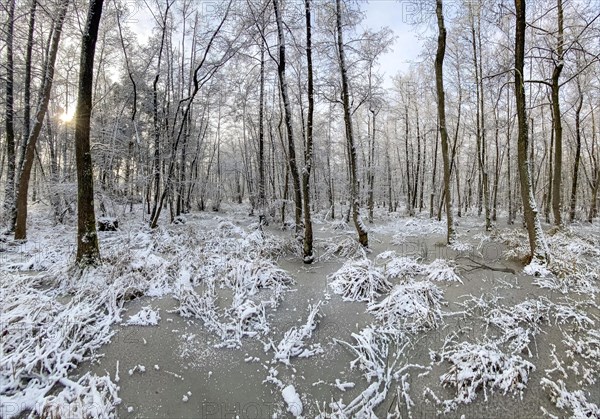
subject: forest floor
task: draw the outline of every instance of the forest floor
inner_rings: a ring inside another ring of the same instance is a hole
[[[370,252],[360,249],[351,226],[315,216],[317,260],[311,266],[301,263],[301,245],[276,224],[257,231],[256,217],[247,216],[247,207],[225,207],[222,212],[189,213],[173,224],[150,230],[137,212],[121,216],[119,231],[99,233],[103,265],[82,273],[73,268],[75,226],[50,224],[47,207],[33,207],[27,243],[0,242],[1,355],[0,360],[0,417],[75,417],[264,418],[294,416],[329,418],[361,417],[466,418],[600,417],[600,224],[575,224],[547,234],[553,262],[546,268],[521,263],[528,248],[524,228],[499,221],[499,227],[485,233],[481,219],[471,216],[458,219],[458,241],[451,247],[444,245],[445,224],[422,216],[411,218],[378,210],[369,231]]]

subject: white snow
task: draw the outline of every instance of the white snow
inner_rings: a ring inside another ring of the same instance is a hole
[[[303,405],[301,400],[293,385],[288,385],[283,389],[281,393],[284,400],[287,406],[287,411],[291,413],[295,417],[300,417],[303,411]]]

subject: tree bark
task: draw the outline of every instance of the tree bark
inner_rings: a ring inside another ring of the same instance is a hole
[[[554,224],[558,226],[562,225],[561,208],[561,204],[562,192],[561,188],[562,176],[562,122],[560,104],[560,86],[559,81],[564,65],[564,49],[563,42],[564,36],[563,9],[562,0],[557,0],[558,28],[557,63],[553,69],[552,80],[552,99],[555,148],[554,159],[554,176],[552,180],[552,209],[554,217]]]
[[[77,249],[76,260],[82,266],[97,264],[100,259],[94,205],[93,170],[90,146],[90,125],[92,106],[92,94],[95,48],[104,0],[91,0],[82,40],[78,98],[76,112],[75,143],[78,191],[77,201],[78,217]]]
[[[15,199],[15,173],[16,169],[15,154],[15,145],[14,126],[13,111],[14,99],[13,95],[14,71],[13,48],[14,17],[15,5],[15,0],[9,0],[7,17],[6,38],[6,91],[5,114],[6,143],[7,173],[5,188],[4,206],[4,217],[7,224],[7,233],[10,233],[14,227]]]
[[[306,132],[305,163],[305,167],[302,173],[303,202],[304,220],[304,228],[303,259],[304,263],[309,264],[314,261],[313,242],[313,232],[310,208],[310,176],[312,167],[313,151],[313,136],[314,102],[313,72],[312,57],[311,8],[311,0],[305,0],[306,36],[307,71],[308,83],[308,110]]]
[[[438,34],[437,49],[435,61],[435,66],[438,120],[441,140],[443,163],[445,204],[447,223],[447,243],[450,244],[455,240],[455,233],[453,219],[451,196],[451,180],[449,150],[448,149],[448,135],[446,125],[445,100],[443,73],[443,64],[446,46],[446,29],[444,24],[443,7],[443,0],[436,0],[436,12],[438,28]]]
[[[525,0],[515,0],[516,14],[515,45],[515,89],[518,124],[518,167],[525,221],[528,234],[532,260],[544,263],[548,261],[549,255],[539,217],[533,189],[531,165],[529,150],[528,124],[526,112],[526,103],[523,72],[524,65],[526,19],[526,9]]]
[[[345,58],[342,25],[342,11],[341,0],[336,0],[337,42],[342,85],[342,98],[344,114],[344,119],[345,131],[349,155],[350,187],[350,195],[353,221],[358,234],[360,244],[364,247],[368,247],[368,233],[360,214],[360,206],[358,194],[358,185],[356,155],[356,148],[355,148],[349,96],[349,88],[346,63]]]
[[[288,146],[288,160],[292,177],[292,181],[294,193],[295,211],[295,230],[297,235],[301,234],[302,222],[302,199],[300,183],[300,178],[297,165],[294,139],[292,115],[292,111],[288,93],[288,88],[286,76],[285,40],[281,13],[279,6],[279,0],[273,0],[274,11],[276,20],[278,34],[279,48],[279,53],[278,70],[280,90],[284,107],[285,118],[285,124],[287,132]]]
[[[571,223],[575,220],[577,195],[578,180],[581,150],[581,111],[583,104],[583,96],[580,83],[578,79],[577,86],[579,97],[575,115],[575,131],[576,147],[574,160],[574,164],[570,202],[569,220]]]

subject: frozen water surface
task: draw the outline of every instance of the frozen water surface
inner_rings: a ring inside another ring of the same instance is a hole
[[[104,265],[80,275],[71,268],[70,227],[53,228],[34,216],[38,235],[27,244],[2,243],[2,417],[29,415],[207,418],[238,417],[438,417],[600,417],[600,312],[598,304],[600,237],[598,228],[574,225],[547,238],[554,257],[546,275],[535,276],[537,271],[519,261],[527,250],[524,233],[518,228],[500,228],[486,234],[477,218],[459,218],[458,241],[450,247],[444,245],[445,224],[424,218],[393,217],[381,212],[370,232],[371,250],[365,253],[355,242],[353,231],[337,222],[315,220],[317,261],[304,266],[291,233],[273,224],[262,233],[255,230],[256,220],[234,206],[223,213],[198,213],[185,216],[185,223],[148,230],[135,216],[121,221],[120,231],[100,233]]]

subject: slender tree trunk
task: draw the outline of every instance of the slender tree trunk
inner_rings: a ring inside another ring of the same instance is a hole
[[[15,0],[9,0],[8,7],[6,33],[6,91],[5,114],[7,173],[5,188],[4,206],[4,217],[7,223],[7,233],[9,233],[14,229],[15,197],[15,173],[16,169],[15,154],[15,137],[14,132],[13,109],[14,100],[13,95],[14,62],[13,59],[13,40]]]
[[[94,61],[95,50],[98,31],[104,0],[90,0],[87,22],[83,34],[81,54],[78,98],[76,112],[75,137],[76,158],[78,189],[78,225],[76,261],[82,265],[98,264],[100,258],[96,225],[94,205],[93,171],[90,147],[90,124],[92,105],[92,96]]]
[[[569,220],[571,223],[574,221],[576,213],[576,204],[578,180],[581,151],[581,125],[580,127],[581,120],[580,116],[583,103],[583,95],[581,90],[581,86],[578,79],[577,84],[579,99],[575,115],[575,126],[576,148],[575,153],[573,175],[570,202],[570,207]]]
[[[358,193],[358,185],[356,155],[356,150],[354,141],[352,121],[350,107],[348,78],[345,58],[342,25],[342,11],[341,0],[336,0],[336,10],[337,40],[342,86],[342,98],[344,113],[345,130],[349,156],[350,184],[350,195],[353,221],[357,232],[360,244],[364,247],[368,247],[368,233],[360,214],[360,205]]]
[[[518,165],[525,221],[528,233],[532,259],[544,263],[548,261],[549,255],[539,217],[533,189],[531,163],[529,152],[528,124],[526,112],[526,103],[523,72],[524,64],[526,20],[526,9],[525,0],[515,0],[516,14],[515,47],[515,88],[518,123]]]
[[[564,65],[564,58],[563,35],[564,31],[563,16],[563,9],[562,0],[557,0],[558,26],[557,64],[554,68],[552,76],[552,95],[553,117],[553,123],[555,136],[554,171],[554,176],[552,180],[552,187],[553,191],[552,200],[552,207],[554,218],[554,224],[558,226],[562,225],[561,208],[561,204],[562,192],[561,188],[562,176],[562,121],[560,105],[560,86],[559,81]]]
[[[305,230],[303,248],[303,259],[304,263],[309,264],[314,261],[313,242],[313,232],[310,208],[310,176],[312,167],[313,153],[313,135],[314,101],[313,72],[312,59],[311,6],[311,0],[305,0],[306,36],[306,40],[308,91],[308,109],[306,133],[305,162],[305,167],[302,172],[303,204]]]
[[[438,152],[439,138],[439,130],[436,130],[436,138],[434,155],[432,175],[431,191],[430,196],[430,212],[429,217],[432,218],[434,217],[434,211],[435,193],[436,187],[437,165]]]
[[[405,104],[405,153],[406,175],[407,199],[407,208],[409,217],[414,215],[412,204],[412,186],[410,172],[410,164],[411,160],[409,157],[409,119],[408,104]]]
[[[447,243],[450,244],[455,240],[455,234],[452,209],[451,194],[451,183],[450,162],[448,144],[448,135],[446,125],[445,102],[445,98],[443,76],[443,64],[446,46],[446,29],[444,24],[443,7],[442,0],[436,0],[436,10],[438,29],[438,36],[437,49],[435,61],[435,69],[439,127],[441,139],[444,175],[444,186],[445,202],[447,222]]]
[[[292,177],[293,189],[294,191],[296,234],[300,235],[302,227],[302,199],[300,183],[300,178],[297,165],[293,130],[292,111],[288,93],[288,87],[286,77],[286,65],[285,44],[284,31],[281,13],[279,9],[279,0],[273,0],[274,9],[278,33],[279,49],[279,57],[278,68],[279,82],[282,99],[284,106],[285,120],[288,142],[288,160]]]
[[[32,0],[30,11],[30,15],[25,60],[24,91],[23,136],[23,140],[20,149],[20,153],[18,167],[18,174],[21,173],[25,157],[26,143],[29,137],[30,133],[31,105],[31,68],[32,58],[33,42],[35,23],[35,17],[37,6],[37,0]]]
[[[54,27],[49,53],[46,60],[45,72],[41,91],[41,95],[34,125],[27,143],[23,168],[19,181],[19,185],[17,199],[17,212],[15,232],[15,240],[24,240],[27,236],[27,203],[29,183],[32,168],[35,156],[35,150],[38,138],[42,128],[50,97],[54,75],[55,65],[63,24],[70,0],[63,0],[60,4]]]
[[[260,50],[260,69],[259,114],[258,155],[258,168],[259,174],[258,197],[259,225],[261,226],[266,225],[266,205],[265,182],[265,167],[264,144],[264,111],[265,75],[265,48],[264,41],[261,41]]]
[[[375,152],[375,145],[376,123],[376,112],[372,109],[370,112],[372,116],[372,125],[371,134],[369,135],[370,139],[369,163],[368,172],[368,221],[373,224],[374,210],[374,186],[375,176],[374,172]]]

